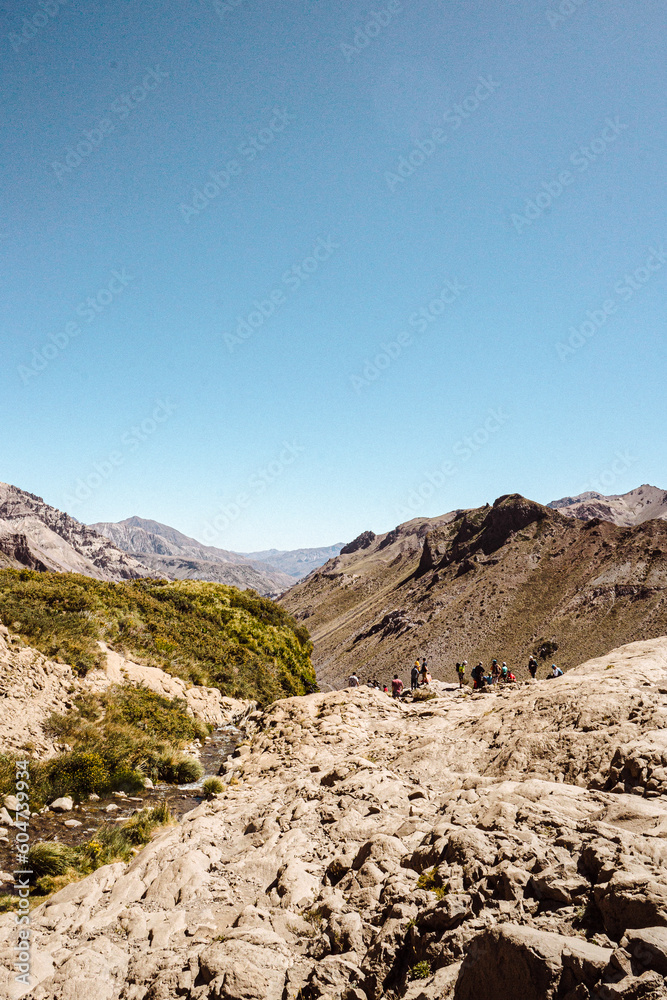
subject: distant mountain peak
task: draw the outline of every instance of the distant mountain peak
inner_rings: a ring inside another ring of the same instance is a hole
[[[107,538],[65,513],[45,503],[42,498],[5,483],[0,483],[0,550],[5,556],[6,564],[57,572],[70,571],[104,580],[131,579],[154,575],[149,568],[131,555],[120,550]]]
[[[275,549],[253,553],[239,553],[204,544],[168,525],[149,519],[134,515],[118,522],[99,522],[90,526],[112,540],[119,548],[140,558],[155,571],[171,579],[189,578],[225,583],[244,588],[253,588],[263,595],[276,596],[284,592],[322,563],[337,555],[341,546],[283,551]]]
[[[624,494],[604,495],[595,491],[588,491],[575,496],[569,496],[550,502],[547,506],[558,511],[567,516],[588,520],[596,517],[623,527],[630,527],[651,520],[667,520],[667,492],[650,484],[644,484]]]

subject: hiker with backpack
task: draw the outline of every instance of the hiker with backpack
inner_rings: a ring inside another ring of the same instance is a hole
[[[465,660],[460,663],[456,662],[456,672],[458,676],[459,682],[459,688],[463,688],[465,681],[465,673],[467,662]]]
[[[413,666],[411,672],[411,690],[413,691],[417,689],[419,685],[419,676],[420,670],[419,663],[418,659]]]
[[[401,679],[395,673],[392,683],[392,698],[397,699],[401,697],[403,690],[403,683]]]
[[[532,679],[536,679],[538,664],[536,659],[534,655],[529,656],[528,668],[529,672]]]

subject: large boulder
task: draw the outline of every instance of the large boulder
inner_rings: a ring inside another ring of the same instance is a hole
[[[600,979],[613,951],[599,947],[578,938],[564,936],[524,926],[505,924],[484,931],[472,940],[461,967],[454,1000],[480,1000],[487,997],[497,1000],[553,1000],[577,988],[578,984],[591,987]]]
[[[667,977],[667,926],[657,926],[640,929],[628,930],[627,934],[622,943],[637,963],[647,969],[651,969]]]
[[[611,938],[619,940],[628,928],[642,928],[658,926],[667,927],[667,885],[649,876],[645,877],[617,870],[608,881],[595,886],[594,893],[595,901],[602,915],[606,931]]]

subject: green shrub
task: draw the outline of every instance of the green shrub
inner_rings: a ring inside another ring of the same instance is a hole
[[[438,867],[436,866],[422,873],[417,880],[417,887],[425,890],[434,892],[438,899],[444,898],[449,889],[448,883],[444,882],[440,874]]]
[[[172,822],[173,818],[167,805],[164,801],[156,807],[143,809],[130,818],[123,826],[121,832],[132,845],[143,845],[150,841],[152,832],[158,827]]]
[[[0,570],[0,621],[49,657],[69,663],[81,674],[104,663],[104,655],[97,642],[102,639],[114,648],[194,683],[218,686],[225,696],[254,698],[265,704],[279,697],[316,690],[316,680],[310,659],[312,647],[307,630],[274,602],[253,592],[201,581],[138,580],[110,583],[74,574],[41,573],[25,570]]]
[[[203,782],[202,789],[206,798],[211,799],[224,790],[224,783],[217,777],[209,777]]]
[[[58,842],[40,842],[33,845],[28,854],[28,862],[33,871],[31,879],[34,885],[33,894],[39,896],[50,895],[71,882],[90,873],[103,865],[119,861],[129,861],[136,852],[137,848],[149,842],[153,831],[160,826],[172,822],[172,816],[165,802],[155,807],[142,809],[123,824],[105,825],[98,829],[93,839],[74,848]],[[5,905],[6,909],[13,909],[12,896],[7,896]],[[0,912],[2,912],[2,897],[0,897]]]
[[[428,979],[431,975],[431,970],[428,961],[424,960],[415,964],[410,971],[410,979],[415,980]]]
[[[197,781],[203,776],[204,770],[199,761],[194,758],[172,753],[163,756],[157,763],[157,775],[159,779],[169,783],[182,784],[189,784]]]
[[[43,876],[59,876],[65,874],[69,868],[76,868],[79,859],[77,851],[73,848],[58,842],[38,842],[31,847],[28,853],[28,868],[33,871],[32,879],[36,881]]]

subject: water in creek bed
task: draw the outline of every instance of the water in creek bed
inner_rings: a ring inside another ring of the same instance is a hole
[[[56,841],[75,846],[91,839],[96,830],[104,823],[115,823],[127,819],[137,810],[158,805],[163,802],[167,803],[173,816],[178,819],[202,802],[204,797],[201,788],[205,778],[218,774],[222,762],[228,758],[240,741],[242,733],[237,727],[229,725],[214,730],[201,749],[199,758],[204,769],[204,775],[199,781],[184,785],[159,784],[153,789],[147,789],[127,798],[107,797],[96,802],[84,801],[71,812],[56,814],[49,811],[39,815],[31,816],[28,830],[31,845],[41,841]],[[0,871],[12,873],[17,865],[14,842],[16,830],[10,827],[8,831],[9,843],[0,843]],[[64,825],[66,819],[75,819],[83,824],[79,827],[71,828]],[[111,803],[118,806],[118,810],[106,814],[105,809]],[[0,892],[8,890],[0,887]]]

